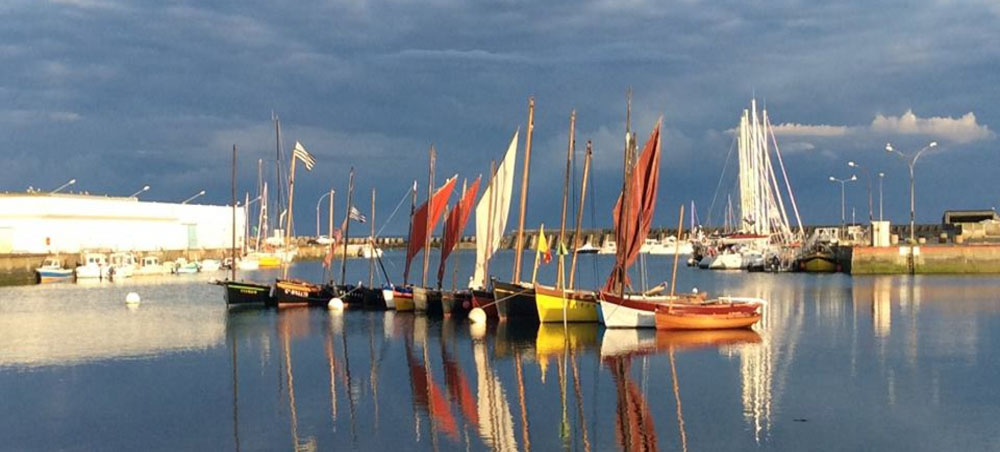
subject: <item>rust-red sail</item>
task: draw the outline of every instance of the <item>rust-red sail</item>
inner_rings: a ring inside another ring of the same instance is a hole
[[[416,255],[424,246],[426,235],[432,232],[436,226],[442,215],[447,202],[450,197],[458,176],[454,176],[446,181],[434,194],[429,201],[421,205],[414,213],[409,239],[404,274],[404,280],[408,280],[409,271],[412,260]],[[430,205],[431,215],[429,224],[427,218],[428,205]]]
[[[644,146],[632,173],[631,181],[626,181],[629,186],[627,191],[620,195],[613,212],[613,216],[616,227],[616,242],[617,248],[616,263],[606,284],[604,290],[613,291],[621,285],[629,287],[628,269],[635,261],[649,232],[655,207],[659,176],[659,165],[661,148],[660,135],[661,124],[658,122]],[[628,194],[628,208],[623,211],[623,199]]]
[[[437,275],[439,288],[445,275],[446,261],[452,251],[457,244],[460,237],[465,228],[471,212],[478,190],[481,178],[480,175],[466,191],[463,197],[455,206],[449,214],[445,222],[440,261]]]

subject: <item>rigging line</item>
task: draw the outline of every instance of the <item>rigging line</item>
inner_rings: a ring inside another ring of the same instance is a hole
[[[408,187],[403,196],[393,211],[390,215],[384,222],[381,228],[377,231],[375,235],[376,237],[380,236],[385,227],[389,224],[392,219],[406,200],[411,195],[412,189]]]
[[[737,141],[736,135],[734,135],[724,165],[722,173],[720,177],[708,212],[708,216],[706,220],[706,226],[712,227],[712,216],[719,192],[730,160]]]
[[[590,188],[591,192],[590,197],[590,230],[598,230],[602,231],[601,229],[597,229],[596,214],[596,186],[598,178],[592,177],[593,180],[590,184]],[[595,252],[590,258],[592,265],[592,280],[595,284],[594,288],[596,289],[599,284],[598,279],[597,256]],[[603,234],[599,233],[598,242],[603,238]],[[591,246],[597,246],[591,242]]]

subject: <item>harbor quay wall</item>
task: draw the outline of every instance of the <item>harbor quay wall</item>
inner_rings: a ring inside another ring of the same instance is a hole
[[[880,274],[906,274],[911,273],[918,274],[1000,274],[1000,245],[992,244],[969,244],[967,245],[930,245],[882,247],[855,247],[851,250],[850,271],[851,275]]]
[[[35,269],[41,266],[45,258],[55,256],[63,260],[64,267],[73,268],[82,263],[82,253],[59,254],[55,253],[17,253],[15,254],[0,254],[0,286],[9,285],[30,284],[35,282]],[[199,249],[197,250],[170,250],[143,252],[139,251],[132,253],[139,259],[146,256],[157,256],[163,262],[176,260],[181,257],[191,261],[206,259],[215,259],[222,260],[230,255],[230,249]],[[103,252],[110,254],[110,250],[93,250],[97,252]]]

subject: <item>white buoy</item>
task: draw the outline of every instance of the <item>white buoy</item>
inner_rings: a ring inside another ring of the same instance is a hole
[[[335,311],[342,311],[344,308],[344,304],[342,299],[338,297],[334,297],[329,301],[328,305],[328,309]]]
[[[134,292],[129,292],[131,293],[128,293],[125,300],[126,304],[131,305],[136,305],[140,303],[141,299],[138,293]]]
[[[474,324],[485,324],[487,320],[487,316],[484,310],[478,307],[472,309],[469,313],[468,317],[470,321]]]
[[[696,294],[699,292],[697,287],[693,288],[693,293]]]
[[[470,334],[471,338],[476,339],[483,339],[486,335],[487,330],[487,326],[485,322],[480,323],[470,323]]]

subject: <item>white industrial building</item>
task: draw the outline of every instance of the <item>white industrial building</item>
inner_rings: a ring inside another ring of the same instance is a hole
[[[118,251],[148,251],[226,249],[232,247],[233,207],[140,201],[136,198],[110,197],[75,194],[19,193],[0,194],[0,253],[76,253],[89,250]],[[244,223],[244,207],[238,207],[236,214],[237,248],[242,246]]]

